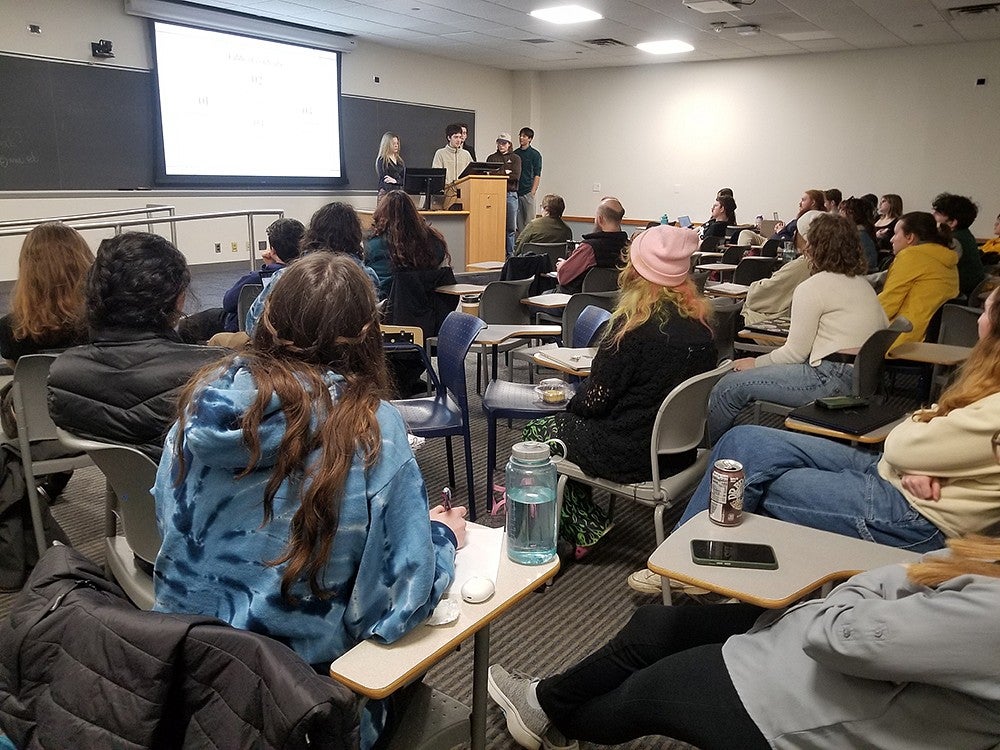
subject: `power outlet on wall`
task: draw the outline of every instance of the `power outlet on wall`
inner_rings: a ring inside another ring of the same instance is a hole
[[[232,242],[231,243],[231,251],[234,253],[238,252],[238,242],[234,241]]]
[[[222,252],[221,247],[221,243],[217,242],[214,245],[215,253],[220,253]]]

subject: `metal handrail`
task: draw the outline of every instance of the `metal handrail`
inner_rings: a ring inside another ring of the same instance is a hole
[[[252,270],[255,262],[254,250],[256,243],[253,222],[253,217],[261,215],[275,215],[279,218],[284,218],[284,211],[279,209],[253,209],[251,210],[237,210],[163,217],[150,217],[125,221],[86,223],[73,226],[78,231],[113,228],[116,235],[121,234],[123,228],[161,223],[169,223],[171,227],[172,240],[176,246],[175,225],[180,222],[200,220],[243,216],[247,216],[248,238],[250,243],[249,258]],[[0,229],[0,237],[7,236],[15,236],[27,234],[30,229]]]
[[[59,222],[70,224],[76,221],[143,214],[150,218],[152,214],[165,211],[171,216],[175,215],[176,210],[174,206],[156,204],[149,204],[141,208],[94,212],[79,214],[0,221],[0,229],[19,227],[26,227],[25,234],[40,223]],[[176,245],[176,235],[175,226],[171,225],[171,241]],[[0,236],[10,236],[5,233]]]

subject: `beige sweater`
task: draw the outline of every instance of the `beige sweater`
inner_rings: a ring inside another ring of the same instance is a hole
[[[950,537],[984,530],[1000,521],[1000,468],[993,454],[991,438],[1000,426],[1000,392],[928,422],[905,421],[892,430],[886,440],[883,457],[878,466],[880,475],[900,491],[915,509]],[[899,475],[904,473],[928,475],[942,479],[941,498],[937,501],[918,499],[903,489]]]
[[[753,282],[749,288],[742,312],[746,324],[752,325],[767,319],[789,316],[793,290],[810,275],[808,261],[803,255],[777,269],[771,277]]]
[[[755,366],[808,363],[816,367],[825,356],[842,350],[860,347],[873,333],[886,327],[888,320],[872,287],[863,276],[850,277],[829,272],[820,272],[808,278],[796,287],[792,296],[790,330],[785,344],[773,351],[755,358]]]

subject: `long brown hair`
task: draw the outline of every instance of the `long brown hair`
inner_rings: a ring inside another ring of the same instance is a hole
[[[916,583],[931,587],[937,586],[946,581],[962,575],[973,574],[996,578],[1000,578],[1000,539],[977,535],[971,535],[964,537],[949,539],[946,543],[951,555],[932,558],[910,565],[907,573],[910,580]]]
[[[63,331],[84,330],[84,283],[87,273],[94,261],[94,256],[83,237],[74,229],[62,223],[53,222],[38,225],[27,234],[20,249],[18,278],[14,287],[11,303],[14,338],[19,339],[41,338],[45,335]]]
[[[392,265],[396,269],[430,269],[439,265],[436,246],[445,247],[445,261],[450,262],[443,236],[435,229],[429,226],[422,216],[418,213],[410,197],[401,190],[393,190],[384,196],[372,215],[372,230],[374,236],[382,236],[387,244]]]
[[[619,300],[612,315],[609,327],[611,345],[618,347],[628,332],[637,329],[656,315],[663,324],[673,314],[698,321],[710,329],[711,306],[707,299],[699,293],[690,277],[677,287],[665,287],[649,281],[640,275],[629,260],[619,276]]]
[[[988,334],[977,342],[965,363],[961,366],[957,378],[944,392],[935,407],[917,412],[912,416],[915,421],[926,422],[938,416],[944,416],[956,409],[967,406],[986,397],[1000,392],[1000,288],[991,293],[986,302],[986,312],[988,316],[989,328]]]
[[[356,262],[339,254],[313,253],[293,262],[274,284],[248,348],[232,356],[221,366],[228,367],[237,359],[249,371],[257,387],[257,397],[240,421],[249,456],[247,467],[235,478],[240,479],[252,473],[261,457],[260,426],[266,407],[276,394],[287,422],[276,462],[263,494],[263,525],[272,519],[274,498],[282,483],[294,476],[305,475],[300,503],[291,520],[287,546],[280,557],[265,562],[270,566],[285,565],[281,581],[282,598],[294,604],[291,587],[305,576],[314,595],[325,598],[336,593],[325,588],[321,578],[337,528],[345,483],[357,452],[362,454],[368,468],[376,461],[382,445],[376,412],[389,384],[376,311],[376,302],[371,283]],[[203,369],[185,388],[180,397],[176,452],[179,484],[184,479],[183,436],[185,417],[208,380],[218,376],[219,363]],[[331,371],[343,377],[335,401],[324,378]]]

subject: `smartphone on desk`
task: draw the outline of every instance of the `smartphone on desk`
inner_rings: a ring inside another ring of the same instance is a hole
[[[817,407],[828,410],[840,410],[867,406],[869,402],[865,398],[858,396],[834,396],[830,397],[822,398],[816,400]]]
[[[769,545],[750,543],[695,539],[691,541],[692,561],[697,564],[704,565],[734,567],[773,570],[778,568],[778,564],[773,548]]]

